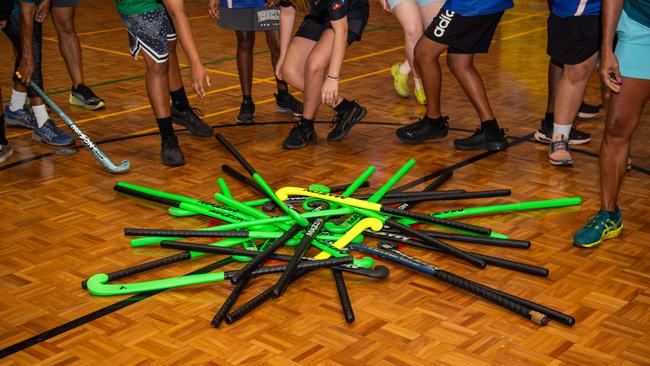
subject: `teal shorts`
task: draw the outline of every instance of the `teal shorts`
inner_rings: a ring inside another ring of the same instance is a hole
[[[650,40],[650,29],[630,18],[625,11],[622,11],[617,28],[618,43],[616,45],[615,53],[618,59],[620,71],[623,76],[633,78],[650,80]]]
[[[388,4],[391,10],[401,3],[407,1],[412,1],[417,3],[420,8],[424,7],[432,3],[436,3],[443,2],[446,0],[388,0]]]

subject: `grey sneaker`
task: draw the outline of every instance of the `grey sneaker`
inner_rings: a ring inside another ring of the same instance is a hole
[[[32,134],[33,140],[41,142],[54,146],[64,146],[73,144],[74,141],[71,136],[70,136],[62,130],[58,128],[52,120],[48,118],[48,120],[43,126],[39,128],[35,128]]]
[[[5,161],[7,159],[13,154],[13,150],[10,144],[9,143],[6,145],[0,145],[0,163]]]

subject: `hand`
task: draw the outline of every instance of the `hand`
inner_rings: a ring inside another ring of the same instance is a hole
[[[276,63],[275,71],[275,75],[278,80],[284,80],[282,74],[282,70],[284,59],[284,57],[280,57],[277,64]]]
[[[204,83],[211,87],[210,79],[205,69],[201,64],[196,67],[192,67],[192,87],[196,94],[202,99],[206,94],[204,86]]]
[[[33,57],[24,55],[19,66],[18,72],[22,83],[27,86],[30,82],[32,78],[34,71],[35,67]]]
[[[210,17],[217,19],[219,19],[220,15],[219,0],[209,0],[208,3],[208,12]]]
[[[600,70],[601,80],[615,93],[619,93],[623,82],[619,67],[618,61],[616,55],[611,51],[601,52],[601,63]]]
[[[49,14],[51,6],[50,7],[51,0],[44,0],[37,6],[35,14],[35,20],[40,23],[43,23],[47,18]]]
[[[332,78],[327,77],[323,85],[321,90],[322,100],[323,103],[333,108],[338,101],[339,96],[338,93],[338,80],[330,79]]]
[[[0,23],[0,29],[4,29],[6,27],[7,21],[8,20],[1,20]]]
[[[391,10],[387,0],[379,0],[383,10],[387,11],[388,12],[392,12],[392,10]]]

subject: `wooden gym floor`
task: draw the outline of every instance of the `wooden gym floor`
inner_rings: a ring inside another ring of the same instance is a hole
[[[202,57],[211,72],[213,86],[204,101],[190,100],[205,112],[207,121],[239,147],[273,186],[347,183],[373,163],[379,171],[370,181],[376,188],[411,157],[419,161],[404,183],[453,166],[455,175],[445,188],[474,190],[512,188],[512,197],[422,205],[418,210],[428,212],[477,205],[577,196],[585,198],[580,207],[487,216],[467,220],[533,243],[531,250],[479,247],[480,252],[546,266],[552,273],[545,279],[492,267],[479,271],[455,260],[411,248],[407,252],[470,279],[540,302],[576,316],[577,324],[570,328],[554,322],[543,328],[459,290],[389,263],[391,277],[383,282],[346,276],[357,319],[353,326],[344,323],[330,272],[320,270],[291,287],[286,295],[231,326],[212,329],[208,323],[232,287],[226,282],[166,291],[147,298],[93,297],[80,288],[80,282],[92,274],[115,270],[171,254],[159,248],[130,248],[122,232],[123,227],[196,228],[207,222],[198,218],[172,219],[163,208],[115,193],[111,187],[121,180],[209,200],[224,163],[237,165],[212,138],[192,138],[186,131],[178,133],[188,164],[170,169],[159,164],[159,140],[144,90],[144,65],[129,58],[126,33],[109,1],[84,2],[78,10],[77,27],[82,43],[87,83],[108,102],[105,110],[92,112],[70,107],[66,101],[70,83],[56,44],[56,34],[49,20],[45,24],[44,63],[46,86],[58,103],[96,140],[115,161],[130,158],[133,168],[127,176],[109,176],[84,149],[70,156],[53,154],[51,148],[32,141],[27,130],[7,129],[16,154],[0,167],[0,233],[0,346],[3,364],[114,364],[159,363],[163,364],[382,365],[544,365],[579,364],[650,365],[650,234],[648,193],[650,189],[650,113],[647,108],[631,149],[635,168],[627,175],[620,201],[625,217],[625,235],[591,251],[572,247],[572,234],[599,208],[598,149],[602,134],[603,116],[578,125],[595,135],[593,141],[574,152],[575,168],[553,169],[546,161],[547,147],[532,142],[529,135],[537,128],[545,106],[547,57],[545,53],[546,3],[524,0],[503,17],[489,54],[476,57],[498,118],[516,143],[504,153],[488,154],[453,150],[452,139],[467,134],[479,121],[455,80],[445,70],[444,107],[454,129],[444,141],[416,146],[401,144],[394,135],[395,128],[425,111],[412,99],[402,100],[393,93],[389,65],[403,59],[402,34],[396,21],[373,1],[371,18],[362,42],[348,49],[342,75],[342,92],[368,106],[369,114],[342,143],[326,143],[327,123],[316,126],[322,137],[317,145],[298,151],[283,151],[280,145],[294,119],[274,112],[272,70],[263,38],[258,38],[254,90],[259,124],[245,128],[233,124],[241,99],[236,71],[234,34],[220,29],[206,15],[205,1],[189,0],[186,5]],[[183,275],[214,262],[219,258],[205,257],[136,277],[141,280]],[[0,36],[3,98],[8,99],[12,58],[7,40]],[[226,178],[238,200],[254,198],[255,194],[230,178]],[[239,303],[271,284],[274,278],[256,279]],[[594,76],[585,100],[598,104],[599,86]],[[328,121],[333,113],[323,107],[318,120]]]

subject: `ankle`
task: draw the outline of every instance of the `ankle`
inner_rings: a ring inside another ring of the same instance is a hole
[[[482,121],[481,124],[481,128],[489,133],[498,134],[501,130],[496,119],[492,119],[490,120]]]
[[[310,119],[303,117],[300,118],[299,125],[300,125],[307,128],[314,128],[314,118]]]
[[[253,102],[252,95],[243,95],[242,98],[242,102],[244,103],[248,103],[252,104]]]
[[[342,99],[342,100],[339,104],[334,107],[334,110],[338,113],[340,113],[352,108],[353,104],[354,103],[345,99]]]

